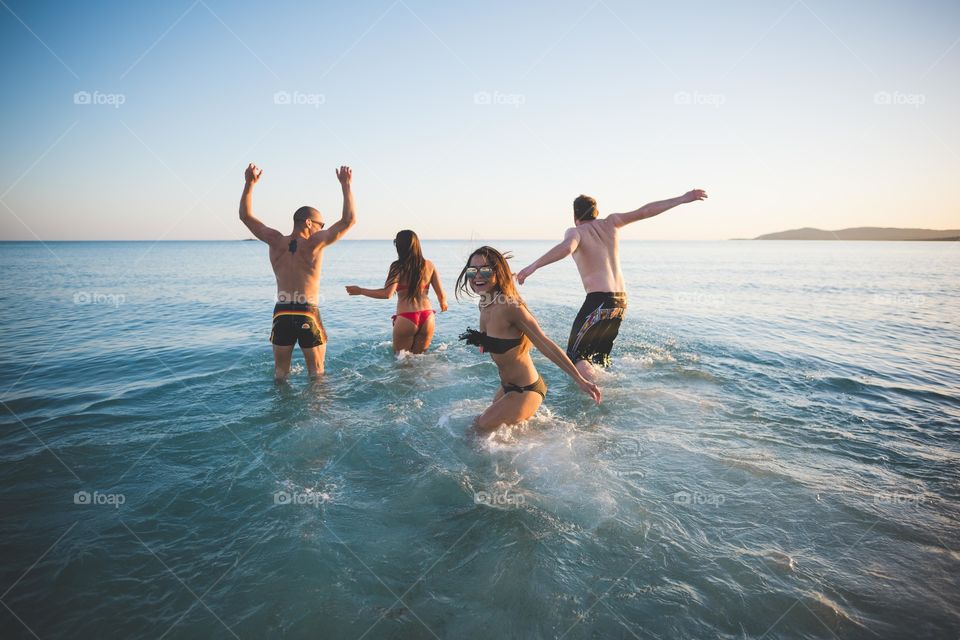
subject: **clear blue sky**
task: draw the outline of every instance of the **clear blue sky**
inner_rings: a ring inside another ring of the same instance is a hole
[[[793,227],[902,226],[960,228],[960,205],[952,192],[960,171],[960,3],[798,0],[663,3],[596,0],[569,2],[438,2],[423,0],[317,3],[172,0],[158,3],[1,0],[0,33],[3,94],[0,239],[213,239],[249,237],[236,215],[244,165],[253,160],[266,170],[255,199],[256,215],[285,232],[296,207],[311,203],[331,219],[339,215],[340,199],[333,167],[352,164],[360,217],[353,238],[385,238],[406,227],[426,238],[555,238],[570,224],[572,198],[583,192],[597,197],[602,212],[623,211],[700,186],[712,197],[628,229],[627,238],[714,239],[751,236]],[[74,104],[74,93],[86,91],[95,100],[124,104]],[[306,104],[276,104],[275,93],[282,92]]]

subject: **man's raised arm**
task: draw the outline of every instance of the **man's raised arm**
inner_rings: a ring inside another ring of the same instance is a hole
[[[239,215],[240,219],[257,239],[269,244],[283,238],[280,232],[267,226],[252,214],[252,194],[253,186],[259,181],[264,171],[251,162],[245,170],[245,183],[239,207]]]
[[[337,177],[341,185],[343,196],[343,206],[341,218],[327,229],[321,232],[321,243],[327,245],[334,243],[342,237],[356,222],[355,205],[352,190],[352,171],[350,167],[346,166],[341,166],[336,172]]]
[[[699,189],[694,189],[681,196],[675,198],[659,201],[649,203],[632,212],[613,214],[607,217],[617,228],[631,223],[658,215],[681,204],[702,200],[707,198],[706,191]]]
[[[522,285],[527,278],[540,268],[558,261],[573,253],[576,249],[579,243],[579,234],[575,228],[569,228],[566,233],[563,241],[556,245],[535,261],[517,273],[517,282]]]

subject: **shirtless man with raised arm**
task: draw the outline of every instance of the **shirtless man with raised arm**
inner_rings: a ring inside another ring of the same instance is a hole
[[[355,207],[351,188],[352,170],[344,165],[335,171],[343,192],[342,217],[325,230],[322,216],[317,209],[307,206],[300,207],[293,215],[294,228],[288,236],[267,226],[252,214],[252,191],[264,172],[251,162],[245,171],[245,183],[239,209],[240,219],[255,237],[269,245],[269,256],[277,282],[277,299],[273,314],[273,323],[270,339],[273,346],[276,380],[284,380],[289,372],[294,345],[299,342],[310,377],[323,374],[327,338],[318,309],[320,276],[324,248],[339,240],[355,222]]]
[[[572,254],[586,292],[586,298],[573,324],[567,346],[567,354],[585,378],[592,379],[592,363],[604,367],[610,365],[610,353],[627,306],[624,280],[621,272],[619,256],[618,231],[622,226],[658,215],[678,205],[705,199],[708,195],[702,190],[697,189],[675,198],[650,203],[632,212],[612,214],[604,218],[599,218],[595,199],[582,195],[574,200],[574,226],[566,231],[564,240],[517,274],[517,280],[521,284],[538,269]]]

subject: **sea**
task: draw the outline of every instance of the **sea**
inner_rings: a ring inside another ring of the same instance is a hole
[[[495,365],[456,337],[479,321],[476,300],[454,297],[455,280],[471,251],[483,243],[511,253],[515,272],[551,247],[550,242],[472,239],[423,242],[450,298],[428,354],[394,356],[390,341],[394,302],[347,296],[344,285],[381,286],[395,254],[391,241],[343,241],[325,252],[320,307],[329,338],[324,378],[309,380],[298,352],[289,381],[275,384],[269,335],[275,288],[265,245],[253,242],[0,242],[0,468],[1,632],[4,638],[554,638],[957,638],[960,622],[960,242],[624,241],[620,250],[630,303],[608,370],[598,374],[603,400],[597,406],[539,352],[532,356],[550,391],[538,413],[525,423],[480,436],[470,429],[499,386]],[[571,260],[540,269],[520,290],[546,334],[563,347],[584,294]]]

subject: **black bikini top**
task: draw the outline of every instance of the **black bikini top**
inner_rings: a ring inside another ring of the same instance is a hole
[[[480,347],[481,353],[486,352],[497,354],[503,354],[510,350],[519,346],[522,342],[522,338],[512,338],[514,339],[490,337],[484,332],[482,332],[469,328],[459,336],[459,340],[466,341],[467,344]]]

